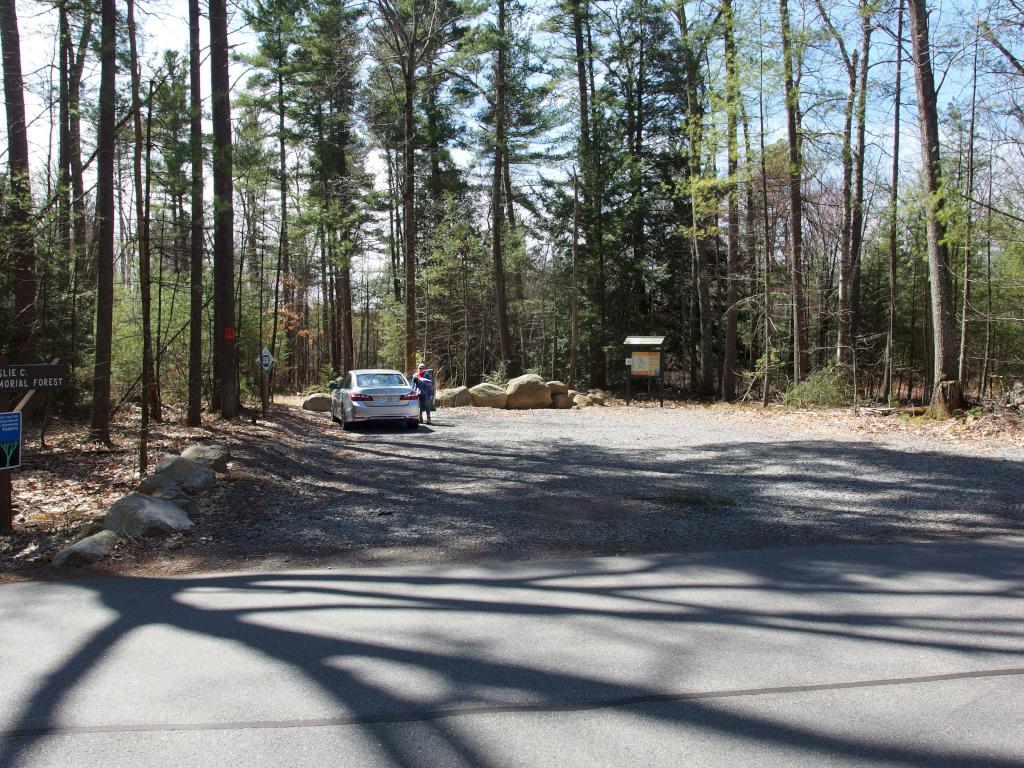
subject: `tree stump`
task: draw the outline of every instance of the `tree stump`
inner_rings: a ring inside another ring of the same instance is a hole
[[[937,420],[947,420],[953,417],[955,412],[964,408],[964,402],[960,382],[955,380],[946,380],[937,384],[927,413],[928,417]]]

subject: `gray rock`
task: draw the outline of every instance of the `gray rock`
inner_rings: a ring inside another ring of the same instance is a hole
[[[459,387],[439,390],[436,395],[436,405],[439,407],[462,407],[471,405],[471,394],[469,388],[463,386]]]
[[[214,485],[215,481],[213,470],[204,463],[179,456],[169,456],[157,463],[152,474],[143,479],[138,486],[138,490],[143,493],[151,494],[160,489],[166,489],[174,487],[191,492],[208,488]]]
[[[314,393],[305,398],[302,404],[302,409],[317,412],[329,412],[331,405],[331,395],[327,393]]]
[[[182,531],[191,529],[194,525],[184,510],[172,502],[139,493],[133,493],[117,501],[108,509],[106,517],[106,528],[132,537],[153,536],[172,531]]]
[[[230,452],[225,446],[218,444],[198,444],[187,447],[181,454],[183,458],[204,463],[216,472],[227,472],[231,456]]]
[[[179,493],[184,492],[173,477],[166,474],[154,473],[143,478],[139,483],[136,490],[140,493],[149,495],[153,495],[158,492]]]
[[[552,395],[565,394],[569,394],[569,389],[567,385],[559,381],[548,381],[546,384]]]
[[[506,407],[510,409],[524,409],[547,408],[552,404],[551,392],[546,383],[541,377],[535,374],[526,374],[510,380],[506,388],[507,399]]]
[[[552,407],[559,409],[570,409],[574,403],[566,393],[557,393],[553,395],[553,400]]]
[[[587,396],[593,404],[600,406],[604,406],[606,403],[606,396],[602,393],[598,391],[590,391]]]
[[[586,395],[579,393],[577,393],[573,399],[573,404],[578,407],[589,407],[593,405],[592,399]]]
[[[56,567],[68,564],[83,565],[98,561],[109,555],[115,545],[119,535],[114,530],[104,530],[82,539],[70,546],[58,552],[52,559],[52,565]]]
[[[199,509],[196,499],[191,496],[181,489],[176,486],[169,486],[169,487],[157,489],[151,494],[153,498],[160,499],[171,502],[186,512],[190,517],[198,513]]]
[[[496,385],[488,383],[482,383],[475,386],[470,389],[471,401],[472,405],[478,407],[505,408],[507,399],[507,396],[504,389]]]

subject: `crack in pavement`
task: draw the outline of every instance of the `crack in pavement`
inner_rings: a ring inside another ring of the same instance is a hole
[[[259,730],[422,722],[466,716],[498,714],[579,712],[650,704],[794,694],[801,693],[924,684],[949,681],[1018,676],[1024,676],[1024,666],[941,674],[802,685],[669,693],[644,693],[632,696],[593,699],[589,701],[484,705],[478,705],[388,713],[370,713],[321,718],[214,722],[179,723],[117,724],[86,726],[48,726],[0,731],[0,739],[62,735],[108,734],[143,732]]]

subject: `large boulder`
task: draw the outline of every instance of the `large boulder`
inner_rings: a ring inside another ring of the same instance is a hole
[[[114,530],[104,530],[82,539],[74,544],[58,552],[52,559],[53,566],[57,567],[68,564],[83,565],[98,561],[109,555],[115,545],[119,535]]]
[[[183,458],[203,463],[210,467],[215,472],[227,472],[231,456],[229,451],[225,446],[218,444],[197,444],[188,447],[180,454]]]
[[[133,493],[114,503],[107,511],[105,525],[107,529],[132,537],[153,536],[173,531],[184,531],[192,528],[193,524],[184,510],[172,502],[139,493]]]
[[[567,393],[557,393],[552,396],[553,404],[552,402],[552,407],[559,409],[570,409],[574,403]]]
[[[317,412],[328,412],[331,407],[331,395],[328,393],[315,393],[308,396],[303,400],[302,407],[305,410]]]
[[[546,384],[552,395],[564,394],[568,394],[569,388],[567,385],[559,381],[548,381]]]
[[[482,383],[475,386],[470,389],[471,401],[472,405],[478,407],[505,408],[507,399],[506,391],[499,386],[488,383]]]
[[[575,406],[580,407],[588,407],[593,405],[592,400],[586,394],[577,393],[574,397],[572,401]]]
[[[469,388],[463,386],[459,387],[439,390],[436,395],[436,405],[439,407],[462,407],[471,405],[471,394]]]
[[[140,481],[138,489],[141,493],[151,494],[160,489],[169,489],[174,487],[191,492],[211,487],[215,481],[213,470],[204,463],[179,456],[169,456],[157,463],[153,473]]]
[[[195,498],[176,486],[169,486],[164,488],[160,488],[156,490],[150,495],[155,498],[171,502],[186,512],[190,517],[199,512],[199,507]]]
[[[510,380],[506,388],[507,399],[506,407],[510,409],[525,409],[546,408],[550,406],[552,402],[551,392],[546,383],[541,377],[535,374],[526,374]]]

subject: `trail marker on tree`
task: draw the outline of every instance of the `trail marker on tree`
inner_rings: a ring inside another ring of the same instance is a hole
[[[254,361],[260,372],[261,411],[264,418],[267,418],[268,406],[268,390],[269,386],[268,377],[275,363],[275,359],[268,348],[264,346],[260,354]]]
[[[275,360],[268,348],[264,347],[260,355],[256,359],[256,363],[266,376],[269,373],[275,362]]]

